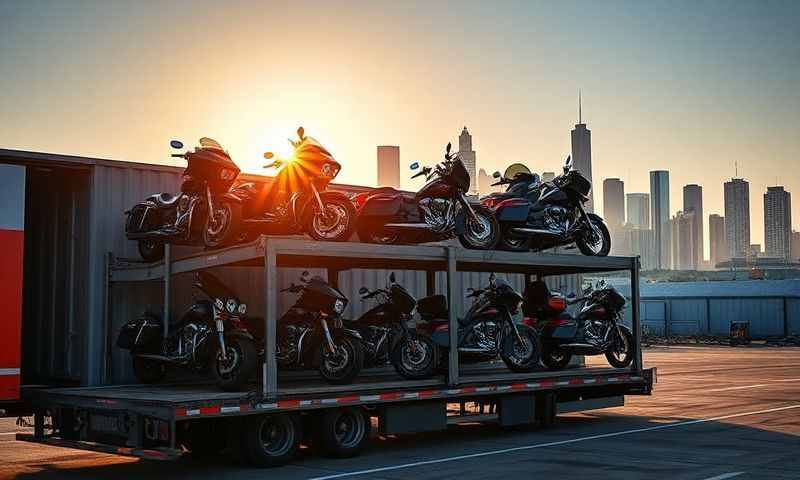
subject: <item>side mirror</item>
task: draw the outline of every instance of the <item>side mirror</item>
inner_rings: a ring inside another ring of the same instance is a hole
[[[369,291],[366,287],[362,286],[358,291],[359,295],[363,295],[362,296],[368,293]]]
[[[501,175],[499,171],[495,171],[492,175],[493,178],[501,178]]]
[[[272,152],[265,152],[263,156],[264,156],[264,158],[269,160],[270,159],[274,158],[274,153]]]
[[[496,282],[496,275],[492,272],[491,274],[490,272],[489,281],[490,285],[494,286]]]
[[[417,162],[415,162],[411,164],[409,168],[412,170],[415,170],[419,168],[419,163]]]
[[[449,141],[446,147],[446,154],[450,154],[452,147],[452,145]]]
[[[184,145],[181,141],[177,140],[173,140],[171,141],[170,142],[170,146],[174,149],[181,149],[185,146]]]
[[[302,126],[297,129],[298,138],[299,136],[300,140],[303,140],[305,138],[304,133],[304,129]]]
[[[394,284],[396,281],[395,273],[393,272],[391,272],[389,278],[390,283]]]

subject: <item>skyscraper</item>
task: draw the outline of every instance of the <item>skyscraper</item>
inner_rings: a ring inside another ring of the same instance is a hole
[[[679,211],[672,219],[671,223],[672,231],[672,248],[673,268],[679,270],[697,270],[699,266],[696,254],[697,249],[694,243],[696,238],[694,230],[696,224],[694,212],[685,212]]]
[[[750,241],[749,189],[749,183],[742,179],[734,178],[724,184],[724,208],[726,239],[729,258],[744,258],[748,256]]]
[[[579,121],[571,132],[571,143],[573,168],[579,171],[591,184],[592,180],[591,143],[591,131],[586,128],[586,124],[582,123],[582,111],[580,93],[579,94]],[[589,200],[585,205],[586,212],[593,212],[593,187],[588,194]]]
[[[764,204],[765,252],[767,256],[784,258],[789,261],[791,254],[791,196],[789,192],[786,192],[782,186],[769,187],[764,195]]]
[[[725,228],[725,218],[716,214],[709,215],[709,233],[710,259],[711,263],[714,267],[718,264],[728,260],[728,252]]]
[[[657,268],[657,254],[655,246],[653,230],[634,228],[628,230],[630,250],[631,254],[640,256],[641,270],[652,270]]]
[[[500,186],[492,186],[497,180],[486,172],[484,169],[479,169],[478,174],[478,191],[479,195],[486,195],[495,192],[503,191],[503,188]]]
[[[646,193],[630,193],[626,195],[627,203],[627,221],[633,228],[644,229],[650,229],[650,196]]]
[[[800,262],[800,232],[796,231],[792,231],[792,239],[791,262]]]
[[[690,212],[694,213],[693,219],[695,223],[693,227],[694,238],[693,243],[695,255],[694,265],[695,269],[699,269],[703,262],[704,258],[703,198],[702,197],[702,187],[695,184],[691,184],[683,186],[683,212],[686,213]]]
[[[622,227],[625,222],[625,211],[624,182],[617,178],[611,178],[603,180],[603,216],[606,223],[610,229],[618,229]]]
[[[671,265],[671,239],[670,218],[669,171],[650,171],[650,186],[652,230],[654,231],[654,239],[658,256],[656,268],[663,269],[669,269]]]
[[[458,152],[460,158],[470,175],[470,186],[468,194],[471,195],[478,195],[478,188],[476,164],[476,153],[472,147],[472,137],[465,125],[459,137],[459,148]]]
[[[378,186],[388,186],[396,188],[400,188],[400,150],[399,146],[378,146],[377,149],[377,173]]]

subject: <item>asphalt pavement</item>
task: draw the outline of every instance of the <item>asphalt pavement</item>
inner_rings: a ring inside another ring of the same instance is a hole
[[[658,367],[658,382],[652,396],[629,396],[624,407],[560,416],[555,427],[506,430],[492,425],[473,424],[454,426],[443,432],[385,438],[374,435],[370,447],[358,458],[342,460],[321,459],[305,449],[294,464],[268,471],[246,467],[224,458],[186,458],[170,464],[18,442],[13,433],[21,430],[12,419],[0,420],[0,478],[112,478],[116,480],[157,476],[166,478],[293,479],[473,479],[501,478],[688,479],[706,480],[741,479],[800,479],[800,348],[674,346],[645,349],[645,364]],[[604,365],[604,357],[588,358],[588,365]]]

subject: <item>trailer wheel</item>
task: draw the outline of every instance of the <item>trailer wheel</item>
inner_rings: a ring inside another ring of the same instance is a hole
[[[242,436],[242,444],[246,460],[251,464],[258,467],[272,467],[284,465],[292,460],[298,451],[302,435],[302,429],[300,420],[297,415],[287,414],[275,414],[256,417],[251,421],[244,422],[244,428]]]
[[[319,445],[321,453],[327,457],[338,458],[349,458],[358,455],[369,441],[371,426],[370,420],[362,409],[353,407],[337,409],[332,409],[325,412],[315,431],[315,444]]]

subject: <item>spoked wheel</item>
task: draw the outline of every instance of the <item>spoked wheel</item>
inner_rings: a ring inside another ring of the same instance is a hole
[[[298,451],[302,435],[301,423],[297,415],[285,414],[275,414],[273,415],[260,416],[251,421],[244,422],[245,426],[242,435],[242,444],[244,451],[245,457],[252,465],[260,467],[271,467],[283,465],[292,460]]]
[[[558,348],[557,346],[543,346],[542,362],[549,370],[560,370],[565,368],[569,363],[572,356],[570,353]]]
[[[228,391],[238,390],[247,382],[257,369],[256,349],[251,339],[238,335],[227,335],[225,341],[226,355],[223,356],[221,349],[218,345],[215,353],[213,369],[217,382],[221,389]]]
[[[155,262],[163,259],[165,247],[163,242],[151,239],[142,239],[137,242],[138,250],[142,259],[148,262]]]
[[[465,229],[464,233],[458,236],[460,242],[465,248],[486,250],[494,248],[498,241],[500,232],[499,224],[492,211],[485,207],[481,206],[473,206],[476,216],[474,220],[467,214]]]
[[[538,365],[541,352],[540,344],[538,336],[534,330],[526,325],[518,324],[519,338],[512,331],[508,331],[503,339],[504,345],[501,353],[501,357],[508,368],[513,372],[522,373],[533,371]]]
[[[354,227],[356,214],[355,209],[351,202],[347,199],[335,197],[323,197],[324,210],[321,213],[316,206],[309,206],[306,222],[306,229],[309,235],[314,239],[320,241],[347,241],[352,234]]]
[[[415,333],[408,336],[410,337],[401,339],[391,353],[391,361],[397,373],[405,378],[412,379],[423,379],[432,377],[435,371],[439,354],[436,345],[430,337],[424,334]]]
[[[581,252],[585,255],[590,256],[608,256],[611,246],[611,237],[608,229],[602,221],[591,219],[591,229],[582,237],[577,240],[576,244]]]
[[[233,244],[239,237],[239,229],[241,228],[242,210],[241,205],[225,200],[218,200],[214,206],[214,211],[207,215],[203,233],[203,237],[204,245],[209,248],[217,248]]]
[[[155,360],[134,355],[132,359],[134,374],[138,381],[142,383],[149,384],[158,383],[164,377],[166,369],[164,363]]]
[[[328,410],[322,416],[322,420],[316,428],[314,441],[318,444],[323,455],[336,458],[348,458],[357,455],[369,441],[371,426],[370,419],[362,409],[354,407]]]
[[[333,340],[335,351],[331,352],[328,347],[326,342],[323,341],[319,351],[319,371],[324,380],[333,384],[350,384],[358,374],[362,368],[364,355],[363,348],[360,342],[350,337],[337,333],[333,333]]]
[[[616,338],[614,343],[605,354],[606,357],[609,364],[616,368],[626,368],[632,363],[633,357],[633,338],[631,332],[625,328],[617,326],[616,329]]]

